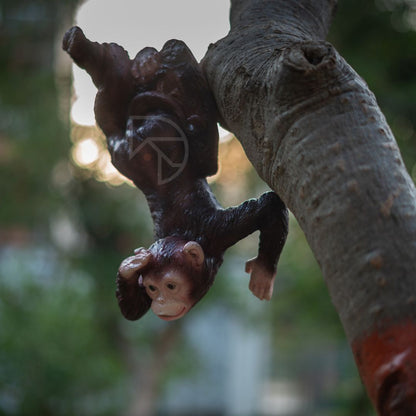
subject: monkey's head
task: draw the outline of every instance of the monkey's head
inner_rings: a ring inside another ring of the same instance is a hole
[[[137,320],[150,309],[160,318],[167,321],[175,320],[182,317],[206,294],[213,282],[215,274],[215,269],[205,255],[201,245],[194,241],[187,241],[173,237],[168,237],[157,241],[147,250],[142,248],[135,251],[135,255],[123,261],[119,270],[119,278],[131,281],[133,285],[125,286],[130,288],[131,293],[122,293],[119,284],[118,294],[119,306],[124,316],[128,319]]]

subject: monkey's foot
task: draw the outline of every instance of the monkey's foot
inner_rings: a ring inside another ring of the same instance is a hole
[[[99,50],[99,44],[96,44],[94,49],[94,42],[92,42],[86,38],[82,30],[78,26],[74,26],[65,33],[62,44],[62,48],[67,52],[80,67],[85,68],[89,61],[97,59],[97,47]]]

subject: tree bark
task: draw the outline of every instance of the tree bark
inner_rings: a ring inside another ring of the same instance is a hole
[[[380,415],[416,415],[416,194],[414,185],[405,168],[399,150],[392,133],[372,94],[365,83],[325,39],[336,4],[336,0],[232,0],[230,34],[210,47],[202,63],[218,106],[222,124],[237,136],[258,173],[280,196],[298,220],[320,265],[333,302],[342,322],[368,393]]]

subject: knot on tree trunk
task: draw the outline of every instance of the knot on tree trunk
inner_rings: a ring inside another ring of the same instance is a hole
[[[378,383],[377,398],[377,406],[380,416],[403,416],[416,414],[416,372],[412,367],[411,362],[412,348],[408,348],[407,350],[394,356],[389,362],[381,366],[376,373],[376,383]]]
[[[279,62],[282,66],[286,66],[288,71],[293,71],[299,75],[309,75],[313,76],[313,74],[330,70],[335,67],[337,60],[336,52],[334,47],[330,43],[322,41],[306,41],[294,43],[289,47],[284,50],[280,57]]]
[[[296,43],[285,51],[282,56],[283,60],[294,69],[296,69],[302,72],[308,72],[320,69],[324,66],[334,66],[335,62],[336,62],[335,51],[330,43],[322,41],[303,41],[305,42]]]

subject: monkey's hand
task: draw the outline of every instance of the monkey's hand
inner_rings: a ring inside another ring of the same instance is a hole
[[[276,273],[271,271],[266,268],[260,260],[256,257],[246,262],[245,271],[251,275],[250,277],[249,288],[254,295],[261,300],[270,300],[272,296],[273,292],[275,277]]]
[[[134,256],[131,256],[123,260],[119,268],[119,275],[123,278],[127,280],[134,278],[137,274],[142,269],[149,263],[152,258],[152,255],[150,251],[141,247],[134,250]]]

